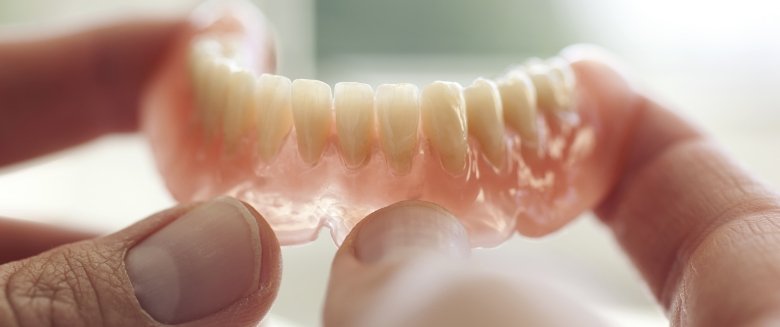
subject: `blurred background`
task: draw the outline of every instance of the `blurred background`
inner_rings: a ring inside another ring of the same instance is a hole
[[[780,2],[757,0],[727,1],[656,0],[652,1],[600,0],[432,0],[423,2],[411,0],[377,1],[355,0],[257,0],[276,28],[280,50],[280,73],[293,78],[316,78],[329,82],[354,80],[372,83],[408,81],[421,84],[438,78],[466,83],[478,76],[492,76],[530,56],[551,56],[568,44],[583,42],[599,44],[617,54],[649,90],[704,127],[745,165],[776,188],[780,185],[780,73]],[[144,216],[173,204],[156,172],[148,147],[141,135],[109,136],[74,149],[11,167],[0,168],[0,214],[103,232],[119,229]],[[478,255],[515,265],[516,269],[547,274],[582,296],[583,300],[620,325],[661,326],[668,324],[639,277],[604,228],[587,215],[554,235],[534,241],[517,237],[497,249],[479,251]],[[129,16],[178,14],[193,6],[197,1],[111,0],[0,0],[0,35],[62,23],[87,23]],[[325,233],[315,243],[284,249],[285,272],[280,296],[272,312],[278,325],[318,326],[331,258],[336,248]]]

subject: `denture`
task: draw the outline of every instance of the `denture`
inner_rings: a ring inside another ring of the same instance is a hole
[[[376,209],[401,200],[415,199],[433,202],[453,212],[465,225],[475,246],[494,246],[518,231],[527,235],[543,235],[558,228],[592,205],[606,181],[592,181],[613,166],[600,167],[598,111],[588,99],[588,88],[578,81],[570,63],[560,57],[547,60],[531,59],[495,79],[479,78],[464,86],[454,82],[436,81],[420,87],[405,83],[372,85],[346,81],[332,86],[310,78],[293,80],[273,73],[274,60],[267,31],[262,28],[263,17],[258,10],[244,3],[209,4],[193,13],[192,26],[176,43],[147,90],[142,115],[143,126],[148,135],[161,172],[171,193],[179,201],[202,200],[228,194],[253,205],[272,225],[283,245],[312,241],[324,225],[339,243],[359,220]]]

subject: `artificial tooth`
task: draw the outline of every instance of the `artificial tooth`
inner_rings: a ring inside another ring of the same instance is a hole
[[[356,168],[364,164],[368,158],[370,151],[374,118],[374,92],[370,85],[361,83],[343,82],[335,85],[334,106],[339,149],[347,167]]]
[[[537,140],[537,94],[534,85],[528,75],[521,71],[510,74],[498,82],[498,87],[502,103],[504,119],[510,127],[514,129],[521,137],[525,141],[533,143]]]
[[[206,137],[210,139],[214,137],[220,126],[220,123],[227,100],[228,81],[230,80],[231,68],[226,62],[216,60],[204,76],[208,79],[204,85],[204,96],[202,100],[204,103],[203,117],[204,129]]]
[[[225,109],[223,116],[223,133],[227,146],[233,148],[236,144],[238,139],[250,126],[248,117],[250,113],[248,109],[254,88],[255,78],[251,72],[241,69],[232,72],[228,81],[227,99]]]
[[[193,91],[197,97],[200,90],[201,92],[202,87],[198,86],[205,80],[205,76],[206,70],[209,60],[207,54],[203,48],[199,43],[194,43],[190,48],[190,55],[189,60]]]
[[[574,107],[573,99],[576,85],[576,76],[569,62],[559,57],[553,57],[547,61],[552,73],[558,79],[560,87],[560,104],[564,110],[568,109],[573,111]]]
[[[568,73],[563,70],[563,67],[552,68],[548,63],[541,62],[534,60],[525,65],[525,70],[530,77],[536,89],[538,105],[542,110],[559,111],[568,110],[570,106],[570,92],[567,88],[565,78]]]
[[[258,139],[258,152],[260,156],[264,161],[268,162],[276,155],[293,125],[291,106],[291,82],[288,78],[281,76],[268,74],[264,74],[257,78],[252,99],[251,108],[253,115],[256,119],[256,131]]]
[[[463,173],[466,167],[468,144],[467,124],[465,102],[461,90],[461,86],[457,83],[437,81],[425,87],[422,91],[420,101],[420,108],[423,131],[438,154],[445,170],[456,175]]]
[[[469,133],[471,133],[480,145],[481,149],[488,160],[497,168],[503,168],[505,159],[504,130],[504,122],[501,96],[495,83],[489,80],[480,78],[464,89],[463,94],[465,100]]]
[[[206,84],[208,84],[211,76],[209,75],[215,64],[208,56],[203,47],[196,43],[191,47],[190,58],[191,90],[192,90],[195,108],[199,118],[203,119],[205,116],[206,91],[208,90]]]
[[[303,161],[310,165],[316,164],[322,155],[330,134],[332,115],[332,95],[330,85],[317,80],[298,79],[292,82],[292,111],[294,124],[296,131],[298,150]]]
[[[384,84],[377,87],[376,92],[375,105],[381,146],[387,158],[388,164],[398,174],[408,173],[411,169],[412,161],[417,149],[418,139],[418,128],[420,116],[419,97],[419,90],[414,84]]]

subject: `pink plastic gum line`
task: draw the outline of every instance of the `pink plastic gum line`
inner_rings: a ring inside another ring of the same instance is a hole
[[[315,167],[307,167],[298,157],[293,130],[275,160],[267,164],[260,161],[254,153],[254,135],[245,135],[236,149],[224,149],[220,139],[209,139],[203,135],[195,112],[188,70],[188,49],[191,38],[197,34],[229,31],[244,36],[257,55],[257,72],[272,72],[273,57],[268,35],[259,14],[242,8],[238,14],[229,7],[222,7],[224,12],[212,12],[204,17],[195,13],[192,27],[183,33],[147,89],[141,121],[150,139],[159,168],[173,196],[180,201],[203,200],[223,194],[233,195],[255,206],[274,227],[283,244],[301,243],[314,239],[320,227],[326,225],[339,243],[359,220],[372,211],[400,200],[417,199],[434,202],[454,212],[469,230],[473,246],[495,246],[517,231],[524,235],[539,236],[555,231],[581,213],[596,205],[614,182],[630,125],[622,122],[632,121],[626,112],[606,110],[603,100],[611,103],[630,102],[634,98],[616,99],[628,85],[617,76],[599,76],[593,73],[593,64],[578,61],[572,65],[577,76],[576,111],[566,114],[546,113],[540,120],[544,138],[538,147],[524,145],[507,129],[508,169],[497,173],[479,154],[479,147],[470,142],[469,174],[453,177],[444,171],[436,154],[431,152],[423,137],[411,173],[398,177],[390,171],[376,142],[369,163],[355,171],[345,168],[334,145],[335,136],[320,162]]]

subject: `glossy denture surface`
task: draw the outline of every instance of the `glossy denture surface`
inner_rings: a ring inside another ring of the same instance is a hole
[[[465,87],[453,82],[437,81],[421,87],[404,83],[372,86],[354,82],[338,83],[333,88],[317,80],[294,80],[268,73],[267,66],[247,64],[263,60],[248,60],[242,44],[263,44],[255,39],[265,37],[219,30],[220,21],[226,19],[249,26],[240,19],[258,19],[245,14],[237,18],[229,10],[216,14],[206,26],[183,37],[148,92],[144,117],[160,167],[174,196],[181,201],[198,200],[229,193],[253,204],[271,222],[283,243],[299,243],[313,239],[321,225],[329,226],[335,239],[339,242],[359,219],[377,208],[405,199],[430,200],[452,211],[462,219],[475,245],[496,245],[517,230],[528,235],[541,235],[556,229],[594,203],[606,187],[590,183],[605,169],[598,160],[598,116],[569,63],[562,59],[531,60],[494,80],[479,78]],[[253,49],[261,56],[265,49]]]

